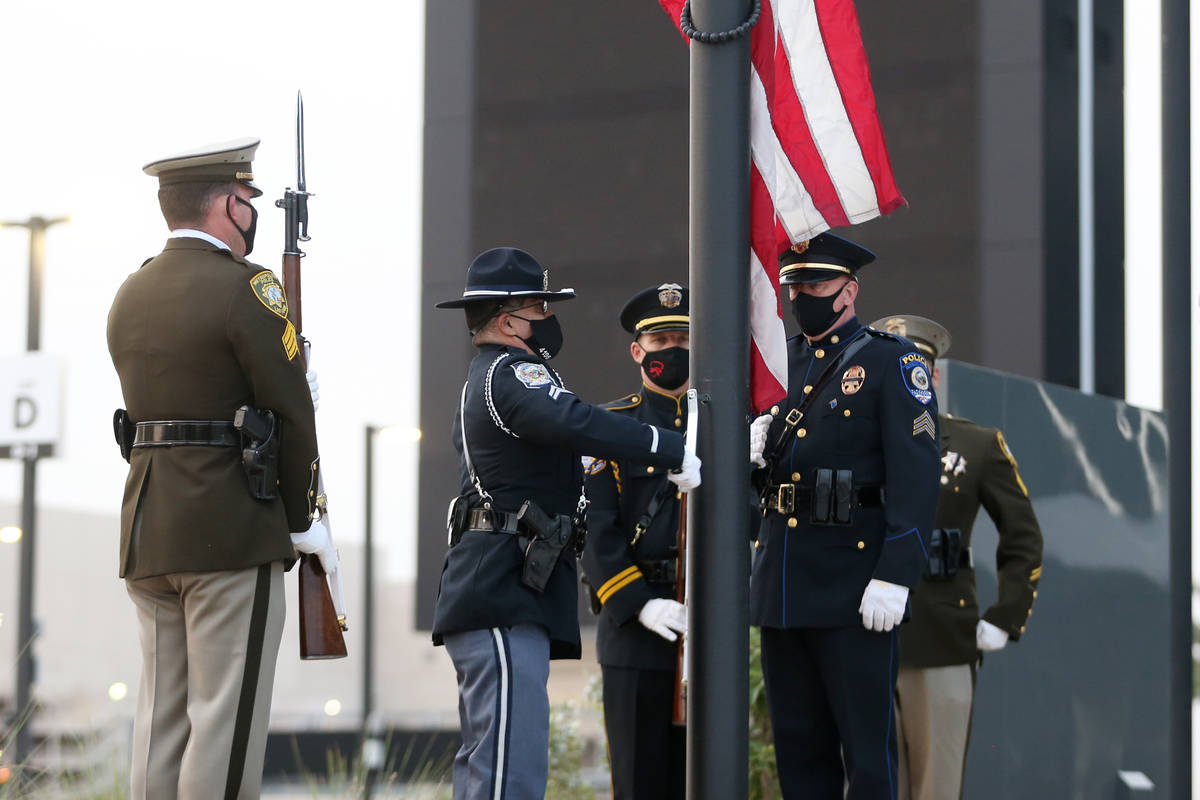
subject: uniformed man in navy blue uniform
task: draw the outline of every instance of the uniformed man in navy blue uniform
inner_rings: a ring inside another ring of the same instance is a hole
[[[785,252],[780,259],[780,277],[803,335],[789,340],[789,398],[751,424],[751,461],[768,465],[756,475],[766,505],[753,564],[750,598],[750,621],[762,628],[762,661],[783,794],[789,798],[867,800],[893,800],[897,786],[896,740],[892,701],[898,663],[896,626],[908,615],[908,592],[918,584],[926,561],[925,545],[936,509],[940,471],[936,407],[927,357],[908,339],[864,327],[854,314],[858,270],[875,259],[870,251],[828,232]]]
[[[677,490],[658,467],[632,457],[586,459],[589,533],[583,564],[601,607],[597,635],[597,656],[602,668],[604,711],[614,800],[684,798],[686,782],[686,729],[672,722],[678,636],[686,633],[686,607],[676,600],[677,540],[681,504]],[[642,290],[627,302],[619,317],[622,327],[634,337],[629,353],[640,370],[642,389],[603,406],[614,412],[662,428],[682,430],[687,424],[686,405],[681,401],[689,386],[689,317],[688,290],[678,284],[668,283]]]
[[[573,290],[550,291],[548,273],[529,253],[506,246],[485,251],[471,263],[462,297],[437,306],[466,309],[467,325],[478,351],[469,368],[456,413],[452,438],[461,458],[461,495],[452,502],[448,522],[451,546],[444,563],[433,625],[434,644],[445,644],[457,671],[463,744],[454,763],[454,798],[542,799],[547,781],[549,709],[546,685],[550,658],[580,658],[576,560],[586,504],[581,457],[629,458],[671,473],[670,480],[684,491],[700,484],[700,460],[685,451],[682,436],[587,404],[572,393],[548,363],[562,346],[562,331],[549,303],[574,298]]]

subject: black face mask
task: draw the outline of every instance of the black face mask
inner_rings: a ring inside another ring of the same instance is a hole
[[[794,316],[804,334],[811,337],[817,336],[828,330],[836,321],[844,309],[834,310],[834,304],[841,294],[840,290],[831,296],[823,297],[815,296],[799,292],[791,302]]]
[[[563,335],[561,327],[556,317],[552,316],[542,319],[530,320],[515,314],[510,315],[530,323],[531,336],[521,339],[532,351],[547,360],[551,359],[561,350],[563,342]]]
[[[227,215],[241,236],[243,240],[245,247],[244,255],[248,255],[252,252],[254,243],[258,214],[255,207],[241,198],[235,195],[228,195],[231,199],[250,208],[252,218],[249,228],[244,230],[234,221],[229,204],[227,199]]]
[[[689,351],[685,348],[676,346],[654,351],[646,351],[640,364],[648,377],[658,386],[668,391],[672,391],[680,387],[689,379]]]

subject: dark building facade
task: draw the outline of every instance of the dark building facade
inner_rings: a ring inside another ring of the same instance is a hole
[[[458,466],[448,438],[454,406],[472,350],[460,312],[435,311],[432,304],[460,293],[466,266],[477,252],[496,245],[522,246],[549,267],[553,286],[574,286],[580,298],[558,308],[567,342],[556,363],[568,385],[583,398],[597,403],[637,389],[637,375],[615,314],[633,291],[656,282],[687,280],[688,50],[672,23],[654,0],[616,0],[586,4],[438,0],[427,4],[421,372],[421,482],[418,625],[430,626],[444,545],[444,504],[458,489]],[[897,179],[909,206],[848,232],[880,254],[864,272],[859,316],[866,320],[897,312],[928,314],[954,333],[953,358],[1021,375],[1071,385],[1078,384],[1078,180],[1075,0],[1015,0],[1011,3],[860,0],[858,8],[882,121]],[[1096,185],[1106,199],[1097,203],[1097,390],[1114,396],[1123,394],[1123,357],[1104,344],[1123,341],[1121,104],[1121,4],[1113,0],[1096,0]]]

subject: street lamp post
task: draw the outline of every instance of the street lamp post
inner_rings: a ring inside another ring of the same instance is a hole
[[[27,759],[32,751],[32,700],[31,691],[34,675],[33,640],[35,635],[33,619],[33,595],[35,538],[36,467],[41,447],[34,445],[18,452],[14,447],[10,455],[23,459],[23,492],[22,499],[18,605],[16,713],[19,727],[14,742],[14,763],[20,764]],[[26,350],[31,353],[40,350],[40,321],[46,230],[53,225],[69,221],[66,217],[50,219],[34,215],[29,220],[0,222],[0,227],[19,227],[27,229],[30,233]]]
[[[365,772],[364,799],[371,798],[382,759],[378,752],[380,745],[372,733],[370,719],[374,704],[373,687],[374,585],[373,522],[373,483],[374,439],[381,428],[368,424],[365,429],[365,454],[364,565],[363,648],[362,703],[362,756]]]

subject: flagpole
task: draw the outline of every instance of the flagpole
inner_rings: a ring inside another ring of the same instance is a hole
[[[1189,0],[1162,0],[1163,216],[1163,280],[1164,398],[1169,440],[1170,690],[1169,798],[1181,799],[1191,797],[1192,636],[1191,587],[1191,317],[1196,299],[1191,286],[1190,51],[1189,28]]]
[[[743,36],[717,44],[693,39],[691,49],[689,240],[692,386],[700,392],[699,454],[703,462],[703,483],[689,498],[688,511],[690,528],[688,555],[689,607],[687,770],[687,798],[721,800],[748,796],[748,683],[749,471],[748,467],[749,257],[749,122],[750,38]],[[748,19],[751,0],[694,0],[691,5],[691,18],[697,31],[730,32]]]

